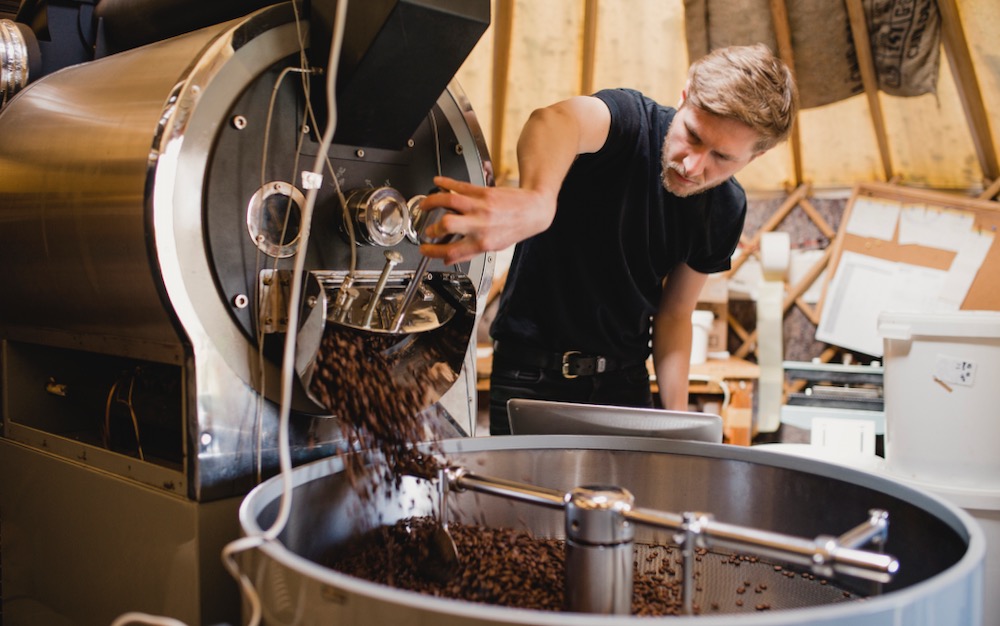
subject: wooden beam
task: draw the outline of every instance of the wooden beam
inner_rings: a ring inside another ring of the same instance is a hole
[[[830,226],[819,212],[807,198],[803,198],[799,201],[799,205],[810,219],[827,239],[832,240],[836,235],[836,231]]]
[[[893,169],[888,139],[884,121],[884,117],[879,98],[879,88],[872,53],[866,18],[861,0],[845,0],[856,53],[861,73],[862,81],[867,98],[883,167],[885,179],[890,181],[893,177]]]
[[[987,115],[968,44],[961,21],[959,10],[955,0],[937,0],[938,8],[940,12],[944,47],[966,117],[984,177],[989,180],[997,179],[1000,175],[1000,166]]]
[[[760,238],[763,233],[772,231],[808,193],[810,189],[810,185],[804,184],[798,187],[771,216],[765,224],[761,226],[749,241],[746,252],[733,262],[731,269],[726,273],[727,277],[733,276],[736,272],[755,250],[759,246]]]
[[[498,183],[507,177],[503,161],[504,135],[509,76],[515,0],[496,0],[495,7],[492,92],[493,98],[491,110],[492,121],[491,144],[490,148],[494,169],[495,178]]]
[[[829,263],[832,253],[832,247],[828,246],[824,251],[823,256],[815,262],[808,272],[794,285],[788,287],[788,294],[785,299],[783,305],[783,311],[787,312],[799,297],[800,298],[812,285]]]
[[[796,298],[796,305],[814,326],[818,326],[821,320],[820,319],[819,311],[813,306],[806,302],[803,297]]]
[[[990,186],[977,196],[980,199],[991,200],[999,194],[1000,194],[1000,178],[995,179]]]
[[[792,71],[794,77],[796,73],[791,36],[791,30],[785,0],[771,0],[770,3],[772,19],[777,41],[779,56]],[[797,115],[789,138],[789,144],[792,151],[793,167],[795,179],[793,184],[800,185],[804,180],[802,160],[801,141]]]
[[[757,336],[757,331],[755,330],[751,333],[750,333],[737,350],[733,354],[734,358],[742,359],[746,358],[749,354],[755,350],[755,344]]]
[[[748,332],[742,324],[730,313],[727,316],[727,322],[729,327],[733,330],[740,340],[745,342],[749,336]]]
[[[580,93],[585,96],[594,92],[594,78],[596,62],[596,46],[598,27],[598,0],[586,0],[584,10],[583,49],[580,82]]]

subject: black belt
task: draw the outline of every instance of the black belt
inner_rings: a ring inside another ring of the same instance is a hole
[[[592,355],[573,350],[562,352],[551,352],[520,344],[513,344],[506,342],[494,341],[494,354],[523,365],[562,372],[564,378],[575,378],[581,376],[590,376],[608,372],[616,371],[643,365],[643,361],[633,362],[628,362],[597,355]]]

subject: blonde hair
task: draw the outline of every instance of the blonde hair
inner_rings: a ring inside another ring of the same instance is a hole
[[[763,44],[747,46],[735,46],[717,49],[693,63],[689,70],[685,103],[722,117],[736,120],[748,126],[761,137],[756,146],[759,151],[768,150],[787,138],[792,128],[798,108],[798,93],[791,70]]]

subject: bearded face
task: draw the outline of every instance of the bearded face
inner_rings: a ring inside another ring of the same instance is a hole
[[[700,193],[719,185],[740,170],[761,153],[755,150],[758,138],[755,132],[743,123],[714,115],[690,105],[682,104],[677,112],[664,140],[661,159],[662,170],[661,175],[663,187],[669,192],[682,198]]]

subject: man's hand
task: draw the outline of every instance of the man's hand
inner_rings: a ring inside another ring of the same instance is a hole
[[[429,257],[442,259],[447,265],[469,260],[483,252],[501,250],[547,229],[555,216],[556,196],[532,190],[510,187],[485,187],[440,176],[434,178],[433,184],[446,191],[429,195],[421,203],[421,210],[427,212],[439,208],[450,209],[441,218],[428,226],[424,234],[429,240],[438,240],[451,235],[459,235],[457,239],[449,243],[426,243],[421,245],[421,253]]]
[[[521,132],[517,149],[521,187],[483,187],[444,177],[435,177],[434,184],[447,192],[429,195],[421,204],[421,209],[427,211],[441,207],[452,210],[427,229],[426,236],[432,240],[457,234],[461,238],[449,243],[421,245],[421,251],[425,256],[442,259],[448,264],[466,261],[483,252],[501,250],[547,229],[555,217],[557,196],[570,166],[578,154],[598,151],[605,143],[610,127],[610,110],[598,97],[578,96],[533,111]]]

